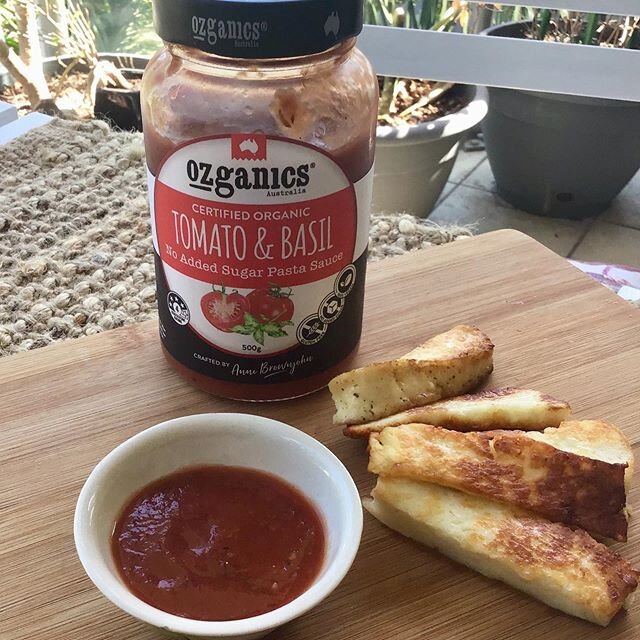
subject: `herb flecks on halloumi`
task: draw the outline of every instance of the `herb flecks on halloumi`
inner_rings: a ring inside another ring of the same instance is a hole
[[[489,375],[493,368],[493,345],[489,338],[477,328],[467,325],[459,325],[448,331],[434,337],[397,360],[373,364],[341,374],[328,383],[336,408],[334,424],[360,424],[379,419],[412,407],[422,406],[446,398],[462,394],[477,388]]]

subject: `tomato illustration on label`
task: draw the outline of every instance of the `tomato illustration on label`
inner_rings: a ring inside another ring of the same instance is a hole
[[[294,304],[291,299],[292,293],[291,287],[286,290],[272,283],[268,288],[255,289],[246,296],[251,314],[259,319],[267,321],[286,321],[292,319],[294,311]]]
[[[224,286],[217,291],[214,284],[213,291],[204,295],[201,300],[201,308],[205,317],[210,324],[221,331],[228,333],[233,331],[235,326],[239,323],[243,321],[245,312],[249,309],[249,304],[246,298],[235,290],[230,293],[227,293]]]
[[[245,298],[248,305],[248,311],[244,313],[243,323],[233,327],[232,331],[242,335],[250,335],[259,344],[264,346],[265,335],[275,338],[288,336],[284,328],[294,324],[291,320],[294,313],[294,304],[290,297],[294,294],[291,288],[284,289],[272,283],[268,288],[261,288],[251,291]]]

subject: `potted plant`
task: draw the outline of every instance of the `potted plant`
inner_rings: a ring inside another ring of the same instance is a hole
[[[489,87],[489,112],[483,123],[484,140],[499,195],[518,208],[539,215],[578,219],[598,214],[606,209],[640,167],[640,103]],[[574,45],[640,48],[640,17],[629,18],[561,11],[535,10],[533,20],[503,24],[491,27],[483,32],[489,36],[521,38],[570,43]]]
[[[95,53],[97,64],[106,64],[106,73],[94,74],[92,78],[95,85],[94,111],[95,116],[109,121],[121,129],[142,131],[142,125],[139,88],[143,72],[152,54],[160,47],[161,43],[152,26],[152,7],[151,0],[83,0],[86,6],[86,21],[95,35],[95,50],[103,52],[121,52],[136,51],[136,54],[126,53]],[[114,67],[119,73],[113,74]],[[95,69],[96,65],[92,63],[91,68]]]
[[[153,49],[158,45],[147,32],[151,29],[150,0],[141,0],[131,3],[120,0],[67,0],[40,8],[34,0],[19,0],[14,3],[16,29],[19,36],[18,42],[11,43],[11,32],[0,38],[0,59],[20,86],[24,102],[28,102],[32,109],[44,110],[55,115],[62,113],[73,116],[103,118],[118,128],[141,130],[139,87],[143,71],[149,59],[148,55],[124,53],[99,53],[100,50]],[[43,46],[60,54],[42,59],[39,54]],[[20,100],[20,94],[14,94],[14,103]],[[11,14],[5,10],[3,18],[11,18]],[[40,23],[40,37],[36,22]]]
[[[439,198],[453,167],[462,137],[480,122],[486,113],[487,105],[483,89],[472,86],[419,79],[391,78],[379,78],[380,94],[372,207],[375,212],[407,211],[422,218],[428,216]],[[365,21],[380,25],[439,30],[447,30],[464,23],[468,9],[466,3],[456,0],[450,3],[446,0],[404,0],[366,0],[365,5]]]

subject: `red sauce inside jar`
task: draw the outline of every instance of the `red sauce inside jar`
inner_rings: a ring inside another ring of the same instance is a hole
[[[268,473],[246,468],[223,466],[208,466],[187,469],[162,478],[145,487],[127,503],[116,523],[112,539],[113,557],[123,580],[134,595],[156,608],[186,618],[209,621],[235,620],[259,615],[281,607],[302,594],[313,582],[321,570],[325,554],[325,532],[320,516],[309,500],[291,485]]]

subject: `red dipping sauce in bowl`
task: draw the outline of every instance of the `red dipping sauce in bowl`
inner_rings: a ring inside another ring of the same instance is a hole
[[[208,621],[226,621],[253,617],[276,609],[290,602],[307,590],[322,569],[325,555],[325,534],[323,522],[314,505],[297,489],[274,475],[249,468],[216,465],[188,468],[164,477],[146,486],[128,501],[117,520],[112,537],[112,553],[122,579],[135,596],[160,610],[190,619]]]

